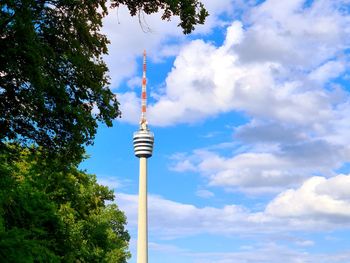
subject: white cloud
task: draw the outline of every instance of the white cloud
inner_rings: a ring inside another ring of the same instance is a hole
[[[315,242],[311,240],[297,240],[296,239],[295,244],[302,247],[310,247],[315,245]]]
[[[349,251],[340,252],[331,254],[321,253],[309,253],[305,251],[291,248],[271,242],[266,244],[260,244],[242,251],[232,252],[218,252],[196,253],[188,254],[195,260],[189,262],[200,263],[274,263],[303,263],[307,262],[320,263],[347,263],[350,255]]]
[[[171,170],[178,172],[192,171],[196,171],[197,170],[195,165],[190,162],[190,160],[184,159],[186,160],[181,160],[181,161],[176,163],[173,167],[170,167],[170,171]]]
[[[342,1],[327,0],[313,1],[311,7],[305,7],[305,0],[280,1],[276,0],[269,0],[260,5],[251,12],[246,22],[251,25],[247,32],[245,40],[236,48],[244,61],[274,61],[284,64],[300,67],[305,70],[315,67],[338,55],[349,45],[349,41],[346,36],[349,32],[349,20],[341,11],[339,5]]]
[[[253,120],[245,125],[240,126],[235,129],[234,139],[242,141],[246,144],[250,144],[283,143],[295,143],[306,140],[309,136],[302,130],[297,127],[293,126],[284,125],[278,122],[262,122],[257,120]]]
[[[127,83],[128,87],[131,87],[129,88],[134,89],[135,87],[139,87],[140,85],[141,82],[142,84],[142,78],[138,76],[136,77],[134,77],[128,80]]]
[[[323,88],[329,81],[343,74],[349,59],[343,52],[350,46],[348,35],[350,26],[350,18],[339,6],[345,1],[333,1],[325,0],[312,2],[311,7],[306,7],[304,1],[282,1],[269,0],[251,9],[246,9],[240,1],[207,1],[206,3],[214,21],[204,26],[207,32],[219,25],[219,15],[223,13],[235,13],[231,6],[237,6],[246,11],[244,22],[234,21],[227,29],[226,38],[222,46],[218,47],[198,39],[187,44],[173,20],[169,23],[159,21],[159,13],[146,18],[154,32],[144,34],[136,18],[131,18],[124,7],[118,10],[121,24],[116,24],[117,16],[115,9],[106,20],[104,29],[111,38],[112,43],[107,61],[110,66],[114,83],[119,83],[123,79],[133,77],[136,69],[135,58],[141,54],[143,48],[149,49],[152,59],[156,61],[168,56],[178,54],[173,67],[167,78],[165,91],[158,94],[156,103],[149,107],[150,124],[162,126],[173,125],[177,123],[190,123],[212,117],[224,112],[239,110],[246,112],[254,118],[271,120],[316,128],[327,124],[338,115],[335,109],[348,100],[348,94],[344,92],[342,97],[335,96],[334,92]],[[131,104],[139,105],[136,99],[139,93],[128,95],[128,105],[121,99],[123,114],[122,121],[137,123],[139,117],[128,109]],[[174,37],[178,40],[173,43],[167,43]]]
[[[175,253],[177,254],[186,252],[188,250],[182,249],[174,245],[169,245],[158,243],[150,242],[149,245],[150,250],[152,250],[162,253],[167,253],[167,254],[171,253]]]
[[[209,233],[222,234],[235,232],[240,230],[241,223],[247,218],[247,214],[241,207],[233,205],[228,205],[223,208],[206,207],[200,208],[193,205],[180,203],[164,199],[160,197],[151,195],[149,198],[149,220],[151,235],[157,232],[157,237],[170,238],[189,236],[204,233]],[[136,226],[137,218],[137,195],[118,194],[117,198],[117,202],[121,209],[126,212],[129,224],[132,228]]]
[[[338,106],[337,109],[337,114],[334,119],[331,120],[328,127],[327,132],[324,133],[324,138],[329,141],[335,144],[346,145],[347,145],[350,140],[350,131],[349,133],[350,127],[350,101]]]
[[[327,81],[337,77],[342,74],[345,70],[345,66],[343,61],[328,61],[323,65],[319,67],[310,73],[309,76],[310,80],[322,83],[326,83]]]
[[[214,193],[208,190],[204,189],[200,189],[196,191],[196,195],[199,197],[207,199],[208,198],[214,197],[215,195]]]
[[[120,103],[120,109],[122,113],[121,119],[126,119],[130,118],[134,120],[136,124],[137,123],[138,123],[140,119],[141,109],[141,99],[137,96],[135,92],[124,92],[126,93],[121,93],[117,95],[117,98]]]
[[[216,152],[202,149],[200,150],[194,150],[192,155],[184,154],[176,154],[176,158],[172,158],[174,162],[172,170],[180,172],[190,171],[199,173],[207,179],[210,186],[218,186],[228,189],[236,189],[246,192],[252,193],[277,192],[289,187],[298,185],[308,177],[318,174],[330,176],[334,175],[334,170],[340,167],[345,161],[349,159],[350,150],[347,146],[335,145],[323,140],[315,140],[308,138],[298,141],[299,136],[291,137],[290,141],[283,137],[275,136],[276,141],[273,141],[269,135],[259,133],[259,126],[255,131],[255,138],[250,133],[251,125],[248,123],[248,135],[244,135],[245,132],[244,127],[239,128],[239,138],[247,139],[253,142],[252,146],[248,147],[245,151],[234,153],[232,157],[226,157]],[[261,138],[261,142],[253,141]],[[268,141],[264,143],[264,139]]]
[[[313,177],[304,182],[302,186],[296,190],[292,189],[283,192],[277,197],[267,206],[266,211],[267,214],[277,217],[298,218],[305,218],[330,222],[334,223],[341,222],[348,224],[350,217],[350,195],[348,190],[350,186],[350,175],[339,175],[329,179],[322,177]]]
[[[132,183],[131,182],[129,179],[122,178],[119,178],[115,176],[105,175],[99,175],[98,174],[97,179],[98,184],[105,186],[107,186],[111,189],[119,191]]]
[[[141,25],[137,16],[131,17],[128,10],[124,6],[119,8],[110,10],[109,14],[104,20],[103,32],[105,33],[111,42],[109,46],[109,53],[105,60],[109,68],[110,74],[112,81],[112,88],[117,88],[121,82],[123,80],[134,76],[137,68],[136,58],[141,56],[145,48],[148,52],[150,57],[156,57],[157,52],[154,51],[161,49],[161,45],[165,42],[168,37],[181,37],[181,33],[176,26],[176,19],[170,22],[162,22],[160,18],[160,14],[156,14],[145,17],[145,22],[141,17]],[[149,32],[145,32],[143,27],[150,27],[151,31]]]
[[[150,248],[157,250],[157,255],[169,258],[181,259],[181,262],[192,263],[263,263],[261,262],[268,263],[303,263],[307,262],[320,263],[347,263],[350,256],[350,251],[346,250],[335,253],[315,252],[311,253],[299,248],[294,248],[274,242],[270,241],[242,247],[238,249],[232,249],[232,251],[228,251],[212,252],[210,248],[205,252],[197,252],[175,246],[171,246],[160,243],[152,243]],[[308,245],[312,244],[314,242],[308,240],[304,240],[304,243]],[[171,263],[179,261],[171,261]]]
[[[308,8],[304,7],[304,1],[279,1],[269,0],[254,8],[248,13],[243,23],[238,21],[232,23],[227,29],[227,34],[223,45],[219,47],[201,40],[195,40],[183,46],[174,63],[174,67],[167,77],[165,93],[161,95],[156,103],[150,106],[149,121],[155,125],[165,126],[180,123],[192,123],[225,112],[236,110],[243,110],[255,118],[271,119],[281,122],[314,127],[325,124],[335,117],[334,106],[344,102],[346,98],[336,98],[333,92],[322,88],[328,81],[343,74],[347,63],[347,56],[342,53],[350,46],[348,35],[350,26],[350,18],[330,1],[316,1]],[[126,117],[125,121],[136,121],[131,117]],[[218,7],[218,13],[223,12],[224,8]]]
[[[103,30],[111,42],[109,46],[109,53],[105,60],[109,68],[111,80],[112,88],[117,88],[123,80],[134,77],[137,69],[136,59],[141,56],[144,49],[147,50],[149,58],[155,61],[162,61],[165,57],[174,56],[178,54],[179,46],[186,42],[186,38],[183,34],[181,28],[177,27],[179,21],[178,17],[174,17],[169,21],[161,21],[161,12],[156,14],[148,15],[141,14],[139,21],[139,16],[131,17],[126,7],[122,6],[120,8],[109,10],[109,15],[104,19]],[[206,34],[222,23],[219,17],[222,13],[229,13],[233,0],[210,1],[204,1],[207,9],[211,14],[204,25],[198,26],[194,33],[195,35]]]
[[[117,178],[111,177],[103,177],[99,176],[98,179],[98,183],[102,185],[107,186],[111,189],[118,189],[122,187],[122,183]]]
[[[345,231],[350,228],[350,197],[348,191],[350,184],[350,175],[339,175],[330,179],[320,177],[314,177],[305,181],[301,187],[284,191],[269,203],[261,211],[253,212],[242,206],[231,204],[219,208],[210,206],[200,207],[190,204],[181,203],[165,199],[160,196],[149,195],[149,215],[150,235],[152,236],[156,233],[157,238],[173,239],[205,234],[221,236],[231,236],[235,234],[254,235],[271,235],[291,233],[299,231],[305,231],[328,232],[341,228]],[[135,229],[137,221],[137,195],[121,194],[117,194],[117,202],[121,209],[126,212],[130,228]],[[296,238],[289,238],[284,240],[301,247],[313,245],[313,241]],[[340,192],[333,191],[342,185]]]
[[[197,169],[196,165],[193,162],[192,157],[186,154],[182,153],[175,153],[169,158],[173,161],[173,165],[170,168],[170,170],[178,172],[192,171],[196,171]]]

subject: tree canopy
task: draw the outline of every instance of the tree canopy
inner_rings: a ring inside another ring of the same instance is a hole
[[[115,204],[106,205],[106,201],[112,201],[114,197],[113,192],[106,187],[98,184],[94,176],[78,169],[76,164],[62,163],[62,159],[44,156],[42,151],[38,148],[23,148],[17,145],[7,145],[7,151],[0,150],[0,262],[44,262],[96,262],[125,263],[129,256],[128,248],[129,236],[124,227],[126,220],[124,215]]]
[[[99,121],[111,127],[113,118],[120,116],[119,105],[116,97],[108,87],[109,83],[107,72],[107,67],[101,57],[107,53],[108,38],[100,32],[102,24],[102,19],[108,12],[107,0],[2,0],[0,4],[0,141],[18,141],[28,145],[34,143],[49,149],[69,152],[70,156],[79,155],[82,151],[82,145],[92,143]],[[124,4],[129,8],[131,16],[142,12],[149,14],[163,10],[163,19],[169,19],[174,15],[180,16],[180,25],[185,33],[190,33],[196,24],[200,24],[204,22],[207,12],[198,0],[146,0],[142,1],[128,0],[111,0],[111,7],[117,7]]]

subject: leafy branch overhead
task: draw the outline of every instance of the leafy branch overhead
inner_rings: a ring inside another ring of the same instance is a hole
[[[24,1],[14,0],[2,0],[0,4],[0,142],[9,141],[18,141],[28,145],[33,143],[55,151],[66,151],[69,156],[81,155],[83,145],[93,143],[99,121],[111,127],[113,119],[121,115],[117,98],[109,88],[108,68],[102,58],[107,52],[108,38],[101,33],[102,19],[108,12],[107,0],[81,0],[77,1],[57,0],[28,0]],[[115,0],[110,3],[114,8],[124,4],[129,8],[131,16],[142,12],[149,14],[163,10],[162,18],[168,20],[174,15],[180,17],[180,25],[185,33],[189,33],[193,30],[195,25],[203,23],[208,14],[202,3],[196,0],[173,1],[165,0],[147,1],[124,0]]]
[[[138,1],[122,0],[112,1],[112,7],[118,7],[121,5],[126,5],[128,8],[132,16],[138,15],[142,12],[149,14],[155,13],[161,10],[163,11],[162,18],[164,20],[170,20],[172,16],[179,16],[180,20],[179,26],[183,29],[183,34],[189,34],[195,29],[195,25],[204,23],[207,16],[209,15],[203,4],[197,0],[152,0]]]

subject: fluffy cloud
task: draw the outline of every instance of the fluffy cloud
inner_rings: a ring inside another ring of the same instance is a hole
[[[245,125],[236,128],[234,136],[236,140],[243,141],[247,144],[265,143],[288,143],[286,144],[296,143],[304,140],[308,138],[308,135],[297,127],[293,126],[283,125],[282,123],[274,122],[264,122],[253,120]]]
[[[196,195],[199,197],[204,198],[210,198],[215,196],[216,195],[212,192],[208,190],[204,189],[200,189],[196,191]]]
[[[222,235],[243,234],[265,234],[290,233],[290,231],[329,231],[339,228],[345,229],[350,227],[350,195],[348,191],[350,184],[350,175],[339,175],[333,178],[327,179],[323,177],[313,177],[307,180],[298,188],[284,191],[266,205],[261,211],[253,212],[242,206],[230,204],[220,208],[207,206],[203,207],[171,201],[158,196],[150,195],[149,200],[149,220],[151,236],[156,233],[158,238],[172,238],[187,237],[202,234]],[[117,194],[117,201],[122,210],[126,212],[130,228],[135,228],[137,224],[137,195],[121,194]],[[312,241],[298,240],[289,240],[299,246],[312,245]]]
[[[302,263],[306,262],[329,263],[329,262],[336,263],[346,263],[350,256],[350,252],[348,251],[340,252],[331,254],[321,253],[309,253],[299,249],[294,249],[272,242],[267,242],[267,243],[254,246],[250,246],[234,252],[204,252],[200,253],[192,252],[177,251],[173,256],[186,255],[188,260],[184,262],[203,263],[263,263],[278,263],[282,262],[287,263]],[[170,251],[166,254],[169,255]]]
[[[304,1],[282,1],[269,0],[251,9],[247,9],[244,22],[234,21],[227,29],[226,39],[222,45],[218,47],[211,43],[195,40],[187,44],[180,31],[175,26],[177,22],[159,23],[159,14],[145,18],[156,28],[154,33],[143,33],[137,19],[130,17],[125,9],[118,9],[121,25],[114,23],[117,18],[116,10],[106,19],[105,30],[112,40],[111,53],[107,59],[111,69],[114,83],[118,83],[126,77],[132,77],[136,68],[135,59],[140,53],[140,43],[149,50],[153,59],[158,60],[178,53],[172,70],[166,79],[164,91],[156,95],[156,102],[149,108],[149,118],[153,125],[165,126],[180,123],[190,123],[226,112],[238,110],[246,112],[255,118],[306,126],[318,129],[337,118],[337,108],[347,107],[348,93],[339,94],[339,89],[324,89],[332,79],[343,76],[348,63],[348,57],[345,52],[350,46],[349,34],[350,22],[349,15],[341,8],[342,0],[333,1],[325,0],[312,2],[311,6],[307,6]],[[232,1],[223,1],[219,3],[208,1],[207,5],[212,14],[213,23],[208,23],[203,32],[208,32],[220,24],[219,15],[226,12],[232,13]],[[138,123],[138,115],[128,107],[132,104],[139,106],[138,100],[139,94],[130,93],[120,94],[124,121]],[[178,39],[167,46],[167,39]],[[245,6],[236,1],[238,7]]]
[[[348,96],[336,96],[336,90],[323,89],[329,81],[344,74],[348,59],[345,53],[350,44],[348,36],[350,25],[349,16],[337,5],[342,1],[314,1],[311,7],[306,7],[304,1],[280,1],[270,0],[250,10],[243,22],[233,22],[227,29],[226,38],[222,46],[217,47],[201,40],[195,40],[184,46],[176,58],[173,68],[166,80],[165,92],[160,95],[156,103],[150,106],[150,121],[155,125],[165,126],[180,123],[189,123],[204,119],[225,112],[236,110],[245,111],[255,118],[269,119],[299,125],[317,127],[326,123],[335,118],[337,113],[333,108],[346,102]],[[134,116],[126,117],[125,121],[134,121]]]
[[[288,187],[299,185],[307,178],[317,174],[321,174],[329,176],[333,176],[336,169],[342,166],[343,163],[349,159],[350,149],[346,146],[338,145],[334,145],[324,140],[318,140],[308,139],[300,140],[303,136],[291,130],[288,134],[293,134],[296,136],[284,137],[284,134],[273,133],[274,129],[262,125],[261,130],[271,130],[273,137],[269,134],[259,133],[259,125],[256,129],[254,135],[250,130],[252,126],[249,124],[246,131],[243,126],[239,128],[238,138],[243,138],[251,142],[251,146],[246,149],[242,152],[237,152],[231,157],[226,157],[216,152],[203,149],[193,151],[191,155],[183,154],[175,154],[172,159],[173,163],[172,170],[179,172],[189,171],[199,173],[208,180],[208,184],[212,186],[219,186],[228,189],[234,189],[252,193],[273,192],[277,192]],[[280,127],[276,127],[283,133],[284,129]]]
[[[221,209],[212,207],[199,208],[193,205],[180,203],[164,199],[160,197],[151,195],[149,198],[149,222],[151,230],[151,233],[158,233],[158,237],[174,238],[181,236],[187,236],[210,232],[211,233],[223,233],[239,231],[238,222],[243,222],[246,217],[246,212],[241,207],[233,205],[228,205]],[[117,198],[118,204],[122,210],[126,212],[130,226],[135,227],[137,220],[137,195],[118,194]],[[215,219],[218,222],[214,223]]]
[[[249,13],[246,23],[251,24],[245,36],[245,40],[235,48],[244,62],[259,61],[274,61],[286,65],[290,65],[305,70],[314,68],[339,55],[349,46],[349,39],[346,37],[349,32],[349,19],[343,11],[341,7],[346,1],[339,0],[333,1],[326,0],[312,1],[311,6],[307,6],[306,0],[294,0],[286,1],[270,0],[263,3]]]
[[[128,179],[122,178],[118,178],[115,176],[105,175],[101,175],[101,174],[97,176],[97,182],[102,185],[106,185],[111,189],[120,191],[120,190],[125,188],[126,187],[131,184],[131,181]]]
[[[349,161],[350,149],[346,144],[349,140],[350,106],[348,92],[338,87],[328,87],[328,82],[344,73],[345,58],[334,59],[332,51],[326,52],[330,57],[318,59],[317,66],[307,65],[300,71],[294,63],[274,59],[249,61],[242,56],[237,49],[240,45],[244,46],[247,34],[254,28],[254,24],[264,18],[261,12],[274,12],[264,6],[270,2],[266,1],[263,5],[257,7],[255,11],[260,12],[252,15],[253,27],[244,30],[239,22],[235,22],[229,27],[225,43],[218,48],[201,41],[192,42],[177,58],[174,69],[167,79],[167,92],[150,110],[153,123],[165,125],[169,122],[190,122],[223,112],[238,109],[248,112],[252,117],[250,122],[235,129],[234,139],[245,148],[229,154],[220,154],[216,151],[199,150],[177,157],[172,169],[179,172],[186,171],[199,172],[207,178],[210,185],[238,189],[249,192],[279,191],[284,188],[300,184],[305,178],[316,175],[332,176],[342,164]],[[288,12],[304,12],[303,17],[308,15],[312,11],[313,15],[334,16],[339,20],[339,34],[345,34],[340,25],[350,20],[342,15],[340,11],[335,9],[330,13],[322,12],[320,4],[314,4],[312,8],[302,9],[300,1],[288,6]],[[288,19],[272,13],[269,20],[276,16],[280,19]],[[342,52],[347,44],[344,42],[337,52]],[[334,48],[326,41],[325,48]],[[186,88],[193,87],[194,83],[199,83],[196,88]],[[292,58],[296,55],[286,54]],[[315,32],[313,38],[318,37]],[[311,50],[318,50],[312,46]],[[171,114],[162,114],[167,111]]]
[[[257,263],[282,263],[280,262],[291,263],[316,262],[319,263],[347,263],[350,256],[350,251],[346,250],[341,252],[329,254],[323,253],[308,253],[299,247],[297,248],[288,247],[277,242],[267,241],[252,245],[238,247],[233,251],[227,252],[223,251],[217,252],[213,252],[209,249],[205,252],[197,252],[171,245],[166,245],[158,243],[150,243],[150,250],[156,252],[158,256],[167,261],[173,263],[181,261],[187,263],[252,263],[250,262]],[[294,241],[309,245],[314,243],[309,240],[299,240]],[[150,259],[153,259],[151,254]]]
[[[291,218],[304,218],[342,223],[348,224],[350,217],[350,195],[348,190],[350,186],[350,175],[339,175],[329,179],[322,177],[313,177],[304,182],[302,186],[296,190],[292,189],[283,192],[267,206],[266,213],[273,216]]]
[[[121,82],[125,78],[134,76],[135,72],[137,68],[136,59],[142,53],[144,49],[148,50],[151,55],[153,50],[160,49],[161,45],[165,42],[166,38],[172,36],[181,36],[181,31],[176,29],[176,19],[170,23],[161,22],[160,15],[156,14],[150,16],[142,17],[139,20],[137,16],[131,17],[126,7],[119,7],[121,8],[110,10],[109,14],[104,20],[103,32],[106,34],[111,42],[109,46],[109,53],[105,60],[109,68],[113,88],[117,88]],[[149,31],[147,31],[147,27],[150,27]]]
[[[186,40],[183,34],[181,28],[177,27],[179,20],[177,17],[173,17],[171,21],[161,21],[161,13],[150,15],[141,14],[140,16],[131,17],[127,8],[121,6],[120,8],[111,10],[108,16],[104,19],[103,28],[103,32],[107,35],[111,42],[109,46],[109,53],[105,60],[109,68],[112,84],[112,88],[117,88],[123,80],[135,76],[137,67],[136,60],[142,53],[145,48],[148,52],[150,58],[155,61],[161,61],[165,58],[177,55],[179,48]],[[204,1],[208,10],[211,15],[208,19],[206,24],[198,27],[194,34],[206,34],[223,23],[220,19],[220,15],[224,13],[231,13],[233,0],[223,0],[221,1]]]
[[[214,186],[220,186],[227,189],[232,188],[238,189],[247,192],[254,192],[279,191],[283,187],[295,184],[302,181],[308,169],[307,167],[303,168],[302,167],[296,168],[294,163],[270,153],[245,153],[239,154],[231,158],[227,158],[211,152],[201,151],[196,151],[193,156],[189,157],[196,163],[197,171],[199,172],[209,180],[209,185]],[[189,159],[185,159],[176,163],[173,170],[179,170],[185,166]]]

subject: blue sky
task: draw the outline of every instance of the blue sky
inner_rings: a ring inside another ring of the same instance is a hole
[[[123,114],[121,119],[116,120],[113,128],[100,127],[94,145],[86,149],[90,157],[83,165],[89,172],[97,175],[99,182],[108,185],[116,191],[116,202],[128,217],[128,229],[132,237],[130,247],[133,256],[129,263],[136,262],[137,201],[138,181],[138,159],[133,155],[132,134],[138,129],[142,70],[142,53],[145,48],[148,53],[148,80],[149,106],[147,115],[151,129],[155,134],[154,154],[149,163],[149,263],[241,263],[245,262],[292,263],[308,262],[341,263],[350,262],[350,132],[350,73],[349,69],[350,27],[350,0],[320,0],[316,1],[288,0],[245,1],[241,0],[205,0],[210,15],[206,23],[189,36],[183,36],[176,18],[169,22],[162,22],[157,14],[144,17],[141,27],[137,18],[131,18],[125,9],[113,10],[105,20],[103,30],[111,40],[109,55],[105,59],[110,69],[111,87],[118,96]]]

